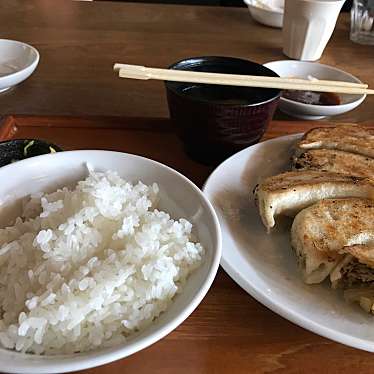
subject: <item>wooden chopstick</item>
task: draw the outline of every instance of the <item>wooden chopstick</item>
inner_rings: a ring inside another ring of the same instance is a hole
[[[164,72],[167,74],[171,71],[181,71],[189,73],[189,71],[181,70],[175,70],[155,68],[149,68],[144,66],[116,63],[113,70],[118,71],[122,70],[120,77],[127,78],[127,75],[134,74],[134,79],[140,79],[144,80],[151,79],[156,79],[165,80],[162,78],[157,78],[157,75],[163,74]],[[340,81],[320,80],[310,80],[291,77],[287,78],[280,78],[276,78],[278,82],[282,82],[289,83],[290,81],[301,84],[310,83],[313,85],[332,85],[336,86],[360,88],[367,88],[369,85],[362,83],[357,83]],[[209,74],[212,78],[216,76],[218,80],[223,77],[232,78],[238,78],[241,80],[245,77],[254,81],[266,81],[273,82],[275,77],[259,76],[247,75],[245,76],[241,75],[227,74],[207,73],[191,72],[193,73],[197,73],[196,76]],[[126,76],[121,76],[121,74],[126,74]]]
[[[228,74],[210,73],[180,70],[153,68],[149,68],[144,66],[123,64],[116,63],[113,69],[119,72],[119,77],[124,78],[147,80],[152,79],[168,81],[211,84],[268,88],[299,90],[309,90],[323,92],[329,92],[355,94],[374,94],[374,90],[365,88],[368,85],[348,82],[321,80],[316,81],[296,78],[284,78],[246,75]]]

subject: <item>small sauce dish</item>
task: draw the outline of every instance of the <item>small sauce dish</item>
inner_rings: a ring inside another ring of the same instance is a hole
[[[344,94],[324,94],[324,100],[319,101],[333,105],[319,105],[296,101],[297,96],[311,99],[313,95],[311,92],[304,92],[300,91],[300,95],[288,92],[283,92],[279,104],[279,109],[283,112],[291,116],[302,119],[313,120],[318,120],[323,118],[342,114],[354,109],[364,101],[366,95]],[[309,79],[316,79],[340,81],[358,83],[362,83],[358,78],[346,72],[331,66],[321,64],[312,62],[308,62],[289,60],[275,61],[269,62],[263,65],[276,72],[280,77],[291,77]]]
[[[0,39],[0,92],[3,92],[18,84],[28,78],[33,73],[37,66],[40,58],[39,53],[35,48],[25,43],[17,41],[5,39]]]

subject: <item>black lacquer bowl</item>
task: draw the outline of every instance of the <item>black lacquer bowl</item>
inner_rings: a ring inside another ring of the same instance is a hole
[[[266,130],[268,124],[272,118],[280,96],[280,90],[274,89],[201,84],[166,81],[166,89],[170,115],[184,144],[187,153],[194,159],[203,163],[213,165],[217,164],[238,151],[258,142]],[[190,58],[178,62],[168,67],[172,69],[218,73],[256,75],[278,77],[275,72],[261,65],[247,60],[229,57],[206,56]]]

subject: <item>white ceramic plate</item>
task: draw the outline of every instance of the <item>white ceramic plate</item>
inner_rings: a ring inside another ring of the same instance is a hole
[[[0,92],[3,92],[25,80],[33,73],[37,66],[39,61],[39,53],[35,48],[25,43],[17,41],[4,39],[0,39]]]
[[[309,75],[322,80],[330,80],[343,81],[355,83],[362,83],[358,78],[344,71],[332,66],[311,62],[288,60],[281,60],[269,62],[263,65],[276,72],[281,77],[295,77],[307,79]],[[362,103],[367,95],[338,94],[341,100],[341,105],[330,105],[332,106],[306,104],[298,102],[282,97],[280,98],[279,109],[285,113],[294,117],[309,120],[316,120],[331,116],[339,115],[354,109]]]
[[[184,217],[194,224],[195,233],[206,251],[202,265],[192,273],[181,293],[176,296],[171,306],[146,329],[128,339],[126,344],[106,349],[100,349],[85,353],[68,355],[44,356],[18,353],[0,348],[0,371],[11,373],[59,373],[80,370],[104,364],[130,355],[154,343],[169,333],[185,320],[199,304],[212,284],[219,266],[221,251],[221,235],[218,220],[212,206],[200,190],[184,176],[172,169],[155,161],[131,154],[105,151],[72,151],[45,155],[23,160],[0,168],[0,227],[4,227],[4,220],[9,220],[17,215],[21,198],[35,192],[52,190],[74,183],[87,175],[86,161],[90,163],[97,170],[115,170],[123,177],[134,182],[140,180],[147,184],[155,182],[160,186],[160,208],[169,212],[173,218]]]
[[[276,174],[287,169],[291,146],[301,135],[292,135],[278,138],[260,143],[241,151],[224,162],[214,171],[205,184],[204,192],[214,206],[220,222],[223,241],[223,251],[221,264],[225,270],[240,286],[261,303],[285,318],[313,332],[344,344],[369,351],[374,351],[374,316],[367,315],[356,305],[347,304],[340,293],[330,289],[327,284],[310,286],[303,283],[289,241],[290,222],[285,220],[270,234],[266,233],[254,203],[252,190],[261,178]]]

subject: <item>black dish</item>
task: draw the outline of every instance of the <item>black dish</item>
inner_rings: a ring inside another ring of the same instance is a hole
[[[0,167],[4,166],[13,162],[28,158],[45,154],[59,152],[63,150],[61,148],[51,143],[42,140],[36,139],[16,139],[0,142]]]

